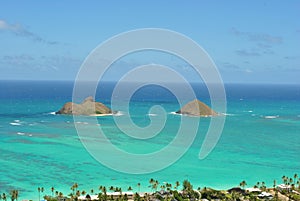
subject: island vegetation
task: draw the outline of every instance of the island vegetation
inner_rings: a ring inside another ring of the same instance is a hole
[[[119,187],[113,186],[108,187],[101,185],[96,189],[85,190],[81,189],[77,182],[70,187],[70,192],[65,194],[56,190],[54,186],[48,189],[49,194],[44,187],[37,187],[37,198],[32,200],[61,201],[97,200],[102,201],[110,200],[123,201],[133,200],[134,201],[186,201],[190,200],[193,201],[200,200],[204,201],[211,200],[246,201],[269,200],[291,200],[300,201],[300,181],[298,174],[294,174],[293,177],[282,176],[282,182],[278,185],[276,180],[273,181],[272,187],[268,188],[264,182],[258,182],[251,187],[247,188],[248,184],[245,180],[241,181],[238,186],[227,190],[218,190],[206,187],[200,188],[201,187],[195,188],[188,180],[184,180],[181,184],[178,180],[173,184],[165,182],[161,183],[157,180],[150,178],[148,186],[149,192],[140,192],[141,184],[137,183],[135,187],[138,191],[133,191],[133,187],[129,186],[126,190]],[[17,201],[19,196],[19,190],[14,189],[7,193],[2,193],[0,197],[3,201]]]

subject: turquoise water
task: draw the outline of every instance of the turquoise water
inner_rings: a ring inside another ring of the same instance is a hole
[[[201,119],[197,136],[191,147],[179,161],[160,171],[142,175],[120,173],[103,165],[90,156],[79,140],[74,124],[73,118],[69,116],[55,115],[51,112],[56,111],[66,102],[71,100],[71,83],[27,83],[1,82],[0,111],[0,193],[15,189],[19,190],[21,199],[38,199],[37,187],[45,187],[45,194],[51,194],[50,187],[67,194],[71,193],[70,186],[77,181],[80,190],[98,189],[99,185],[118,186],[126,190],[131,185],[136,192],[138,190],[137,183],[141,183],[141,191],[150,191],[148,182],[151,177],[163,183],[181,181],[188,178],[197,188],[206,186],[221,189],[236,186],[244,179],[250,188],[258,181],[265,181],[268,187],[273,185],[273,180],[277,179],[279,183],[283,175],[292,177],[296,173],[300,174],[300,109],[299,105],[300,95],[299,86],[244,86],[231,85],[226,87],[227,93],[227,113],[225,127],[216,147],[203,161],[198,158],[199,151],[210,122],[210,118]],[[146,97],[143,93],[137,94],[130,108],[133,120],[137,125],[144,126],[150,122],[147,112],[152,105],[158,104],[164,107],[168,114],[167,124],[158,136],[144,141],[135,140],[124,134],[116,127],[113,116],[97,117],[99,125],[113,144],[120,148],[133,153],[148,153],[159,150],[168,144],[175,136],[179,124],[182,117],[170,113],[178,110],[178,104],[168,93],[163,96],[153,87],[153,96]],[[109,92],[105,91],[96,99],[109,105]],[[200,99],[207,101],[207,94],[201,92]],[[89,126],[84,120],[74,123]],[[102,153],[111,158],[110,153]]]

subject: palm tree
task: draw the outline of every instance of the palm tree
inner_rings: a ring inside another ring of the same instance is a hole
[[[156,180],[152,182],[152,187],[151,185],[152,190],[156,192],[159,184],[160,183]]]
[[[176,189],[180,186],[180,182],[178,181],[176,181],[175,185],[175,189]]]
[[[86,194],[86,191],[83,190],[81,193],[83,196]]]
[[[247,184],[245,180],[243,180],[240,184],[240,186],[244,189]]]
[[[75,188],[73,184],[70,189],[72,190],[72,194],[76,193],[75,192]]]
[[[295,186],[298,176],[297,174],[294,174],[294,184]]]
[[[285,174],[284,176],[283,174],[282,179],[282,180],[285,185],[286,178]]]
[[[150,184],[153,184],[155,181],[152,177],[149,181]]]
[[[147,186],[153,190],[153,186],[155,181],[152,177],[149,181],[149,184],[151,185]]]
[[[4,192],[2,195],[2,199],[5,201],[7,200],[6,194]]]
[[[134,201],[139,201],[140,199],[140,195],[137,193],[135,193],[134,196]]]
[[[39,187],[38,188],[38,192],[39,196],[38,194],[39,198],[39,201],[40,201],[40,194],[43,188]]]
[[[78,188],[78,184],[76,183],[75,183],[73,185],[75,189],[76,192]]]
[[[168,191],[170,191],[172,187],[172,184],[168,183],[166,183],[167,192]]]
[[[141,184],[139,183],[137,183],[138,188],[138,192],[140,192],[140,190]]]
[[[16,201],[18,200],[19,192],[18,190],[15,190],[15,195]]]
[[[14,201],[15,199],[15,194],[14,190],[12,190],[10,191],[11,201]]]
[[[94,194],[94,190],[92,189],[90,190],[91,194]]]
[[[157,191],[157,189],[159,185],[159,184],[158,180],[155,180],[155,185],[156,183],[155,187],[155,191]]]
[[[102,191],[103,190],[103,186],[101,184],[98,189],[100,190],[98,191]]]
[[[11,194],[11,199],[12,201],[17,200],[18,196],[18,190],[13,190],[9,193]]]
[[[98,197],[97,197],[99,201],[102,201],[102,193],[100,193],[102,192],[98,193]]]
[[[276,180],[273,181],[273,187],[275,191],[276,188]]]
[[[265,191],[266,189],[265,183],[266,182],[262,181],[261,186],[261,190]]]
[[[131,186],[129,186],[127,190],[130,191],[132,191],[133,190]]]
[[[189,192],[193,190],[193,186],[192,185],[188,180],[184,180],[183,183],[183,190],[187,192]]]
[[[260,182],[257,182],[255,186],[258,188],[260,187]],[[255,188],[255,187],[254,186],[254,188]]]
[[[107,191],[105,185],[102,189],[102,190],[104,194],[104,200],[107,200]]]
[[[119,192],[120,194],[120,198],[122,195],[122,189],[123,188],[119,187],[116,192]]]
[[[54,187],[51,187],[52,197],[54,197],[54,189],[55,191]]]
[[[71,194],[70,197],[71,200],[73,201],[74,199],[74,194]],[[47,200],[46,198],[45,200]]]
[[[285,176],[282,176],[283,183],[286,185],[287,185],[289,178]]]
[[[81,194],[79,190],[77,190],[76,193],[76,197],[79,197]]]
[[[289,178],[289,184],[292,184],[293,183],[293,179],[291,178]]]

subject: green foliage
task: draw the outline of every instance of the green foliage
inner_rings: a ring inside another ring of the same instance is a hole
[[[188,180],[184,180],[183,183],[183,190],[186,191],[192,191],[193,190],[193,186],[192,185]]]
[[[212,189],[208,189],[206,188],[202,190],[201,193],[201,198],[203,199],[207,199],[209,200],[214,199],[218,199],[225,200],[226,196],[223,192]]]
[[[179,201],[183,201],[184,200],[182,196],[177,192],[179,191],[173,191],[172,194],[173,192],[173,196],[175,200]]]
[[[135,193],[133,196],[134,201],[147,201],[151,200],[172,201],[186,201],[203,199],[214,200],[230,200],[234,201],[243,200],[255,201],[260,200],[257,196],[259,193],[255,192],[251,193],[243,191],[230,191],[230,193],[223,191],[216,190],[204,187],[205,188],[198,188],[198,190],[194,190],[192,184],[187,180],[182,181],[182,192],[177,190],[180,185],[181,184],[177,181],[173,186],[169,183],[164,182],[160,184],[159,181],[152,178],[149,181],[149,188],[153,190],[154,193],[150,193],[146,194],[142,197],[139,193]],[[103,186],[99,186],[99,191],[90,190],[92,194],[97,193],[99,201],[127,201],[132,199],[131,196],[125,195],[127,194],[122,195],[122,189],[118,187],[114,186],[107,187]],[[86,195],[88,192],[82,189],[78,190],[78,184],[74,183],[70,189],[71,191],[68,195],[68,201],[77,201],[80,195]],[[287,184],[292,186],[293,190],[297,190],[300,191],[300,186],[299,188],[300,179],[296,173],[293,177],[289,177],[283,176],[282,181]],[[19,190],[13,190],[6,194],[0,194],[0,200],[7,201],[16,201],[19,195]],[[63,192],[55,191],[54,187],[51,187],[50,192],[51,196],[47,195],[43,196],[44,200],[51,201],[57,201],[59,197],[63,197]],[[297,192],[293,191],[294,192],[284,190],[284,191],[280,193],[287,197],[291,200],[300,201],[300,196]],[[267,188],[265,182],[257,182],[255,186],[265,191],[272,190]],[[37,193],[39,198],[44,191],[44,187],[37,187]],[[106,194],[108,189],[113,192],[120,192],[120,195],[115,196]],[[277,193],[276,180],[272,182],[274,192]],[[247,185],[246,181],[241,181],[240,185],[243,189]],[[128,192],[133,190],[131,186],[127,188]],[[275,195],[272,200],[278,200],[278,196]],[[141,184],[137,183],[139,192]],[[161,189],[161,191],[157,191],[157,189]]]
[[[140,195],[137,193],[135,193],[134,197],[134,201],[140,201],[141,199]]]
[[[290,199],[296,201],[300,201],[300,195],[296,194],[291,194],[290,197]]]

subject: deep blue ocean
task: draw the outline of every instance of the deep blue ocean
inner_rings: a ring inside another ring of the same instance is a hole
[[[72,101],[73,82],[59,81],[0,81],[0,193],[8,192],[12,189],[18,189],[21,199],[38,199],[37,187],[45,187],[45,194],[51,194],[50,187],[67,195],[71,192],[70,188],[75,181],[79,184],[79,189],[89,191],[93,188],[96,192],[100,185],[121,187],[126,190],[130,186],[138,192],[137,183],[141,184],[141,191],[151,191],[148,187],[150,178],[156,179],[162,184],[166,182],[173,183],[187,179],[191,181],[195,188],[205,186],[220,189],[230,188],[238,185],[244,179],[250,188],[258,182],[264,181],[267,186],[272,186],[275,178],[280,184],[282,175],[291,177],[296,173],[300,174],[300,85],[229,84],[225,85],[227,100],[226,122],[221,137],[213,151],[203,160],[198,159],[198,154],[210,122],[210,118],[201,118],[197,136],[192,145],[184,155],[178,161],[166,168],[156,172],[145,174],[131,174],[123,173],[113,170],[98,162],[89,154],[80,141],[75,128],[75,123],[88,126],[89,121],[74,122],[73,116],[63,115],[56,115],[52,112],[58,111],[65,102]],[[179,105],[174,95],[167,90],[158,86],[153,85],[142,88],[134,94],[130,102],[130,115],[133,122],[140,126],[147,126],[150,122],[150,118],[149,109],[154,105],[161,105],[167,113],[167,118],[165,126],[158,135],[150,139],[141,141],[126,135],[117,127],[114,120],[117,116],[109,116],[97,117],[98,125],[104,131],[110,142],[119,148],[134,153],[148,153],[162,149],[171,140],[175,137],[181,118],[186,118],[172,113],[179,109]],[[95,99],[110,107],[111,96],[115,83],[107,82],[99,85]],[[192,84],[198,99],[210,105],[210,99],[205,84]],[[126,114],[122,109],[122,103],[119,108],[113,108],[118,110],[121,118]],[[112,153],[103,152],[107,157],[114,158]]]

